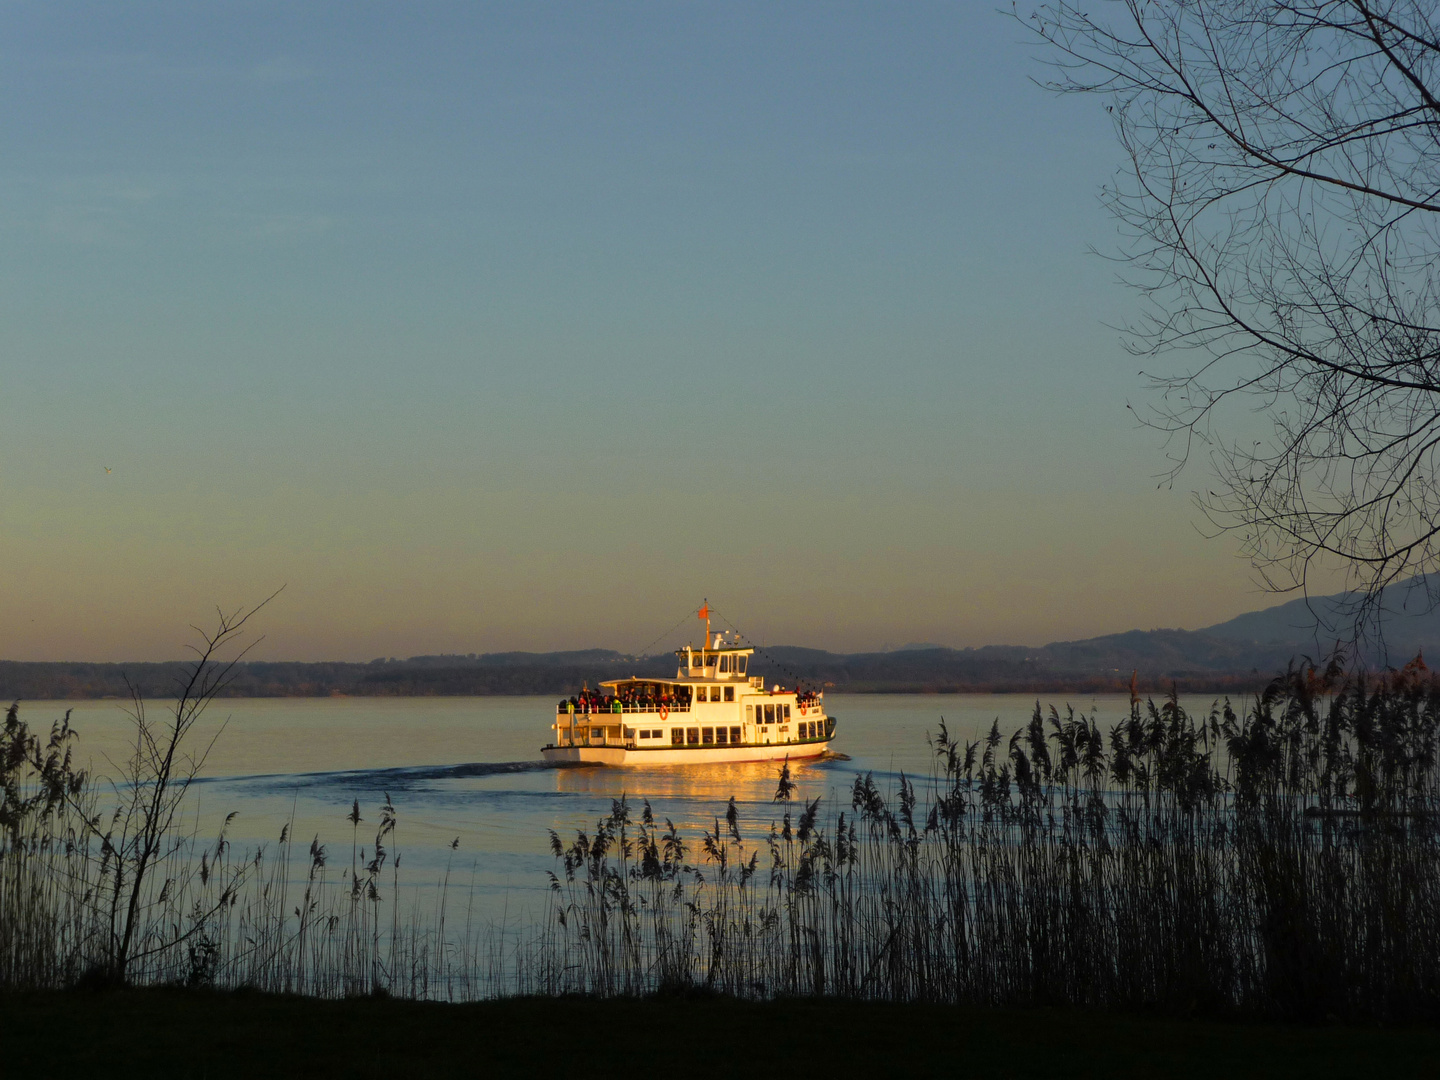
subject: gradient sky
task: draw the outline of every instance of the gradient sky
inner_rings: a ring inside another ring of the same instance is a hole
[[[1100,101],[1050,96],[1030,81],[1044,72],[1019,27],[981,2],[881,4],[47,3],[0,4],[0,658],[151,659],[179,656],[191,623],[287,587],[263,615],[261,657],[311,659],[649,644],[704,598],[755,639],[855,651],[914,641],[1036,644],[1139,627],[1207,625],[1268,603],[1230,541],[1204,539],[1184,486],[1157,490],[1162,444],[1125,411],[1146,392],[1114,329],[1137,310],[1101,251],[1119,239],[1096,194],[1121,161]]]

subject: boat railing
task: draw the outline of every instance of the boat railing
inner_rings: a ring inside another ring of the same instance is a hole
[[[582,705],[571,706],[568,704],[557,707],[557,716],[567,716],[572,714],[578,718],[594,718],[615,715],[671,713],[688,713],[692,710],[690,703],[672,703],[634,704],[622,704],[618,712],[613,705],[592,707],[588,713]]]

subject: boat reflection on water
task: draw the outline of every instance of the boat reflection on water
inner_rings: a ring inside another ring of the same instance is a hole
[[[680,803],[703,817],[708,812],[723,812],[731,796],[740,804],[771,804],[775,799],[784,762],[756,761],[686,766],[564,767],[553,770],[555,790],[559,793],[616,799],[627,795],[637,816],[641,800],[649,800],[658,816],[664,809]],[[813,758],[789,762],[790,779],[797,786],[792,796],[795,801],[825,795],[842,777],[826,765],[843,757]]]

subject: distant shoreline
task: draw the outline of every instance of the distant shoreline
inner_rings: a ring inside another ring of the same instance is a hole
[[[842,655],[778,646],[757,657],[752,670],[769,682],[800,683],[838,693],[930,695],[949,694],[1062,695],[1128,693],[1133,670],[1136,690],[1147,695],[1212,693],[1231,696],[1259,692],[1283,666],[1243,671],[1145,670],[1139,665],[1103,670],[1050,670],[1026,656],[985,656],[986,650],[934,650],[886,654]],[[503,660],[480,657],[423,657],[366,664],[330,662],[258,662],[239,664],[222,696],[232,698],[443,697],[470,696],[569,696],[584,686],[623,676],[671,677],[676,669],[670,657],[629,658],[616,654],[573,662],[574,654],[506,654]],[[129,700],[132,687],[147,698],[171,697],[185,670],[184,662],[122,663],[0,661],[0,700]]]

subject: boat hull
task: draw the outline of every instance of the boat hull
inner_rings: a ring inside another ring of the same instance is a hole
[[[789,743],[698,748],[672,748],[668,747],[637,749],[618,746],[588,745],[548,746],[542,749],[543,759],[554,764],[623,766],[680,765],[745,762],[789,759],[796,760],[818,757],[827,752],[831,740],[817,740],[800,743]]]

